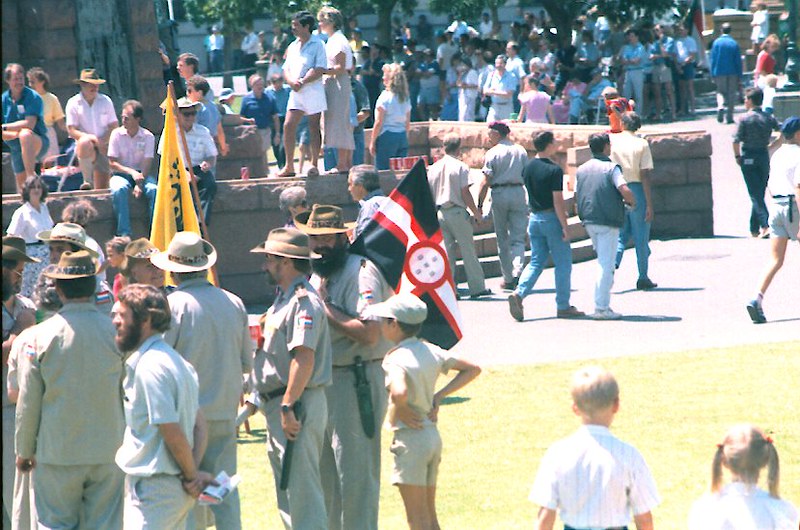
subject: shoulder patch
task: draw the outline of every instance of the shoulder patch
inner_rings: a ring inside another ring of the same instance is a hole
[[[302,310],[297,313],[297,325],[304,329],[312,329],[314,324],[314,319],[312,315],[307,311]]]
[[[35,348],[33,344],[27,343],[24,347],[23,353],[26,358],[31,362],[36,359],[37,353]]]

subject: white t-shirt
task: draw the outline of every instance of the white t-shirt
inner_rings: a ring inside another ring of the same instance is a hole
[[[767,10],[760,10],[760,9],[754,12],[752,22],[753,23],[751,35],[751,41],[759,42],[765,39],[768,33],[769,23],[769,15]]]
[[[475,69],[470,69],[467,73],[462,76],[462,83],[468,85],[475,85],[475,88],[459,88],[459,97],[466,101],[473,100],[477,97],[478,73]]]
[[[727,485],[719,493],[706,495],[694,503],[690,512],[688,522],[688,530],[797,530],[800,520],[797,509],[785,500],[773,498],[767,492],[756,487],[737,482]]]
[[[106,94],[98,93],[94,101],[90,106],[81,93],[79,93],[69,99],[66,106],[66,126],[76,126],[82,132],[95,135],[99,138],[105,135],[110,126],[116,127],[118,124],[116,113],[111,99]]]
[[[24,239],[27,244],[38,243],[39,241],[35,235],[39,232],[52,229],[54,225],[46,203],[41,202],[39,212],[28,202],[24,202],[13,214],[7,230],[7,234],[15,235]]]
[[[405,132],[406,118],[411,109],[410,100],[407,98],[404,102],[400,102],[398,97],[394,93],[384,90],[377,99],[375,107],[384,109],[384,115],[382,132]]]
[[[325,51],[327,58],[327,64],[328,68],[333,68],[335,65],[335,57],[340,53],[345,53],[345,67],[349,72],[353,67],[353,53],[348,41],[341,31],[339,30],[329,37],[325,45]]]
[[[770,161],[770,174],[768,183],[768,187],[772,196],[794,196],[796,187],[800,184],[800,145],[788,144],[784,144],[774,153]]]

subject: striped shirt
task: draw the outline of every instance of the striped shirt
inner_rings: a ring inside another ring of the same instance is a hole
[[[612,435],[608,428],[597,425],[585,425],[572,435],[553,444],[544,455],[529,498],[532,502],[551,510],[560,510],[560,517],[564,524],[577,528],[597,528],[622,527],[629,524],[632,514],[639,515],[651,511],[660,501],[653,478],[641,454],[635,448]]]

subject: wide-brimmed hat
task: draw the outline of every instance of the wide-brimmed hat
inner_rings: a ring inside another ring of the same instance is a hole
[[[64,242],[76,245],[81,248],[89,252],[93,257],[97,257],[98,253],[86,245],[86,230],[81,226],[74,223],[57,223],[52,230],[47,230],[39,232],[35,237],[44,242]]]
[[[175,234],[166,251],[157,253],[150,256],[150,261],[157,267],[166,271],[180,273],[207,270],[215,264],[217,259],[217,253],[213,245],[203,239],[196,233],[183,231]]]
[[[158,248],[153,245],[147,238],[140,238],[130,242],[126,245],[124,253],[126,258],[143,259],[149,259],[149,257],[159,252]]]
[[[282,227],[271,230],[268,235],[267,240],[262,244],[250,250],[251,253],[258,253],[269,254],[296,259],[319,259],[321,256],[311,251],[310,248],[308,235],[295,228],[287,227]]]
[[[341,208],[331,205],[322,205],[314,204],[312,209],[299,213],[295,218],[295,224],[299,230],[310,235],[322,235],[344,233],[356,226],[355,222],[344,223],[343,216]]]
[[[75,252],[67,251],[61,254],[58,264],[53,270],[47,270],[43,272],[46,277],[65,280],[82,278],[96,276],[100,270],[99,262],[86,250],[80,250]]]
[[[2,239],[2,256],[4,260],[19,261],[31,263],[40,263],[39,259],[26,255],[26,244],[23,238],[15,236],[4,236]]]
[[[198,106],[202,103],[193,101],[186,97],[182,97],[177,100],[177,105],[179,109],[187,108],[191,108],[197,106]]]
[[[95,69],[91,68],[86,68],[81,71],[79,78],[74,80],[75,83],[79,83],[84,82],[96,85],[98,85],[106,83],[106,80],[99,77],[99,75]]]
[[[413,325],[423,323],[427,317],[427,306],[421,299],[412,293],[407,292],[394,295],[384,302],[371,305],[366,308],[366,315],[376,317],[391,318],[403,323]]]

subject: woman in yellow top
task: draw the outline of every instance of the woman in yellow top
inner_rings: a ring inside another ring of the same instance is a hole
[[[50,144],[47,154],[48,157],[60,154],[56,127],[67,133],[65,121],[65,115],[61,104],[56,95],[48,91],[49,87],[49,75],[42,69],[38,67],[34,67],[27,71],[27,76],[29,84],[41,97],[43,101],[43,116],[47,131]]]

